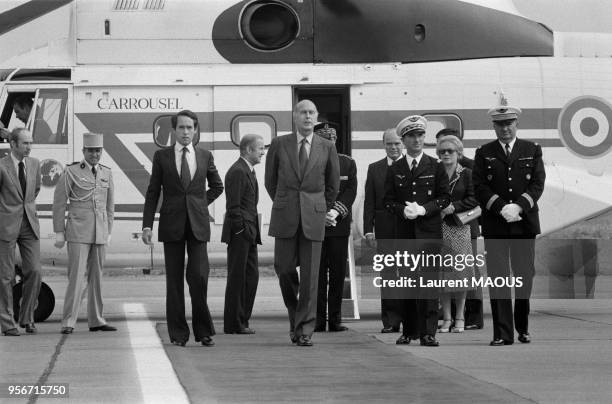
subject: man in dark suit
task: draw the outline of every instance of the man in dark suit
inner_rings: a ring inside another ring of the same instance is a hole
[[[427,122],[422,116],[415,115],[406,118],[399,123],[396,129],[398,136],[402,139],[408,155],[393,164],[388,170],[385,185],[385,194],[384,201],[386,209],[395,214],[399,221],[396,239],[418,240],[408,245],[413,248],[412,254],[427,253],[439,253],[439,244],[432,245],[432,240],[441,240],[442,234],[440,210],[450,204],[449,185],[448,177],[441,163],[434,158],[422,153]],[[402,327],[402,335],[395,343],[400,344],[407,344],[418,337],[422,346],[439,346],[438,342],[435,338],[438,316],[438,295],[434,288],[417,288],[420,283],[418,278],[416,294],[409,297],[416,297],[397,302],[401,305]],[[438,269],[434,266],[428,267],[420,265],[414,273],[427,280],[438,278]]]
[[[521,109],[509,106],[502,94],[500,105],[489,110],[497,139],[478,148],[476,152],[473,177],[476,196],[482,208],[482,226],[486,252],[487,273],[489,277],[511,277],[511,272],[516,277],[522,277],[523,286],[515,288],[514,314],[510,287],[489,287],[493,320],[493,339],[489,345],[496,346],[511,345],[514,341],[514,327],[516,327],[519,341],[523,343],[529,343],[531,339],[528,329],[529,301],[535,269],[534,263],[535,251],[535,236],[540,233],[540,228],[537,202],[544,190],[545,174],[541,148],[538,144],[516,138],[517,124]]]
[[[229,334],[253,334],[256,332],[248,327],[254,303],[259,278],[258,265],[257,244],[261,244],[260,229],[257,209],[259,190],[254,165],[259,164],[266,150],[262,136],[249,134],[242,137],[240,143],[240,157],[230,168],[225,177],[226,211],[221,241],[228,244],[227,253],[228,272],[225,295],[224,318],[224,333]]]
[[[210,238],[209,212],[207,208],[223,191],[223,184],[215,166],[212,154],[206,150],[194,147],[192,141],[198,126],[198,117],[192,112],[184,109],[172,118],[172,126],[176,142],[174,146],[156,151],[154,155],[152,173],[146,195],[143,216],[143,242],[149,246],[152,242],[152,229],[156,207],[163,188],[163,201],[160,211],[158,240],[164,243],[167,289],[166,308],[169,336],[173,344],[184,346],[189,338],[189,329],[185,317],[183,277],[184,271],[185,247],[187,248],[188,258],[186,273],[192,304],[192,323],[195,340],[205,346],[213,346],[214,327],[206,301],[209,266],[206,246]]]
[[[373,243],[374,239],[378,240],[377,247],[377,252],[384,253],[386,244],[396,236],[397,219],[395,215],[386,210],[383,203],[384,193],[384,186],[388,167],[403,156],[403,145],[394,128],[383,131],[383,142],[385,149],[386,157],[369,165],[365,185],[365,195],[363,217],[365,237],[368,243]],[[396,299],[389,299],[381,292],[381,319],[383,324],[382,333],[398,332],[401,318],[396,308]],[[383,276],[388,275],[389,270],[385,268]]]
[[[315,327],[318,274],[320,260],[321,246],[325,233],[325,222],[327,213],[332,209],[339,189],[339,165],[337,153],[333,143],[314,135],[313,131],[318,115],[316,107],[310,100],[303,100],[294,105],[293,118],[297,132],[273,139],[266,159],[265,184],[268,193],[273,202],[268,235],[275,237],[274,260],[275,271],[278,277],[284,302],[288,310],[291,340],[299,346],[312,346],[311,337]],[[299,264],[300,270],[299,279],[296,268]]]
[[[41,282],[40,251],[40,236],[39,223],[36,213],[36,198],[40,190],[41,182],[40,164],[38,160],[29,156],[32,143],[32,134],[26,128],[15,128],[9,135],[11,152],[0,160],[0,323],[2,334],[6,336],[20,336],[19,331],[13,317],[13,305],[12,282],[15,276],[15,268],[14,264],[15,246],[19,245],[22,260],[23,282],[23,293],[19,316],[19,325],[25,329],[26,333],[35,334],[36,330],[34,323],[34,313],[38,300]]]
[[[482,329],[484,324],[482,300],[483,298],[482,287],[478,286],[477,288],[468,291],[465,304],[465,329]],[[477,239],[480,235],[480,219],[469,221],[473,254],[476,255],[478,251]],[[450,135],[455,136],[462,141],[463,137],[458,130],[451,128],[445,128],[436,133],[436,141],[443,136]],[[474,160],[462,155],[458,162],[459,164],[472,170],[474,166]],[[474,266],[475,277],[479,278],[480,274],[477,266]],[[455,319],[455,306],[453,299],[452,304],[452,315]]]
[[[315,328],[316,332],[325,331],[327,314],[328,331],[333,332],[345,331],[349,329],[341,324],[341,310],[345,276],[347,271],[348,243],[351,232],[352,206],[357,192],[357,171],[355,161],[349,156],[339,153],[340,182],[339,191],[332,208],[328,213],[326,218],[325,237],[322,245],[318,284],[317,313]],[[322,122],[314,128],[315,135],[331,141],[335,144],[337,137],[336,130],[331,123]]]

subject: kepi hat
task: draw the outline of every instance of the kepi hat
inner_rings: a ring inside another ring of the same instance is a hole
[[[329,140],[334,136],[337,136],[337,125],[333,123],[329,122],[319,122],[314,126],[313,130],[315,134]]]
[[[83,147],[86,148],[103,148],[103,136],[102,134],[94,133],[84,133],[83,136]]]
[[[425,133],[427,126],[427,119],[422,116],[418,115],[413,115],[403,119],[399,122],[396,128],[396,132],[399,137],[402,138],[407,135],[411,135],[414,132]]]
[[[500,93],[499,105],[488,110],[488,113],[491,117],[492,121],[503,121],[517,119],[522,112],[520,108],[508,105],[508,101],[506,97],[502,91]]]

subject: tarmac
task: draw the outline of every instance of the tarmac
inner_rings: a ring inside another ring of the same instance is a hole
[[[485,328],[457,334],[437,334],[441,346],[434,349],[416,344],[397,346],[394,341],[400,334],[380,334],[380,301],[374,298],[359,299],[360,320],[345,320],[350,331],[339,333],[315,333],[312,348],[293,346],[288,337],[288,321],[276,277],[265,275],[261,277],[251,325],[258,332],[254,335],[216,335],[214,348],[202,347],[191,339],[185,348],[169,344],[165,319],[165,281],[163,275],[131,275],[105,276],[103,294],[106,320],[118,328],[117,332],[88,332],[84,302],[74,335],[59,334],[65,276],[46,276],[44,280],[56,293],[56,307],[50,318],[37,326],[39,334],[0,338],[0,402],[81,403],[107,402],[118,403],[182,402],[201,403],[287,402],[484,403],[608,403],[612,400],[612,301],[608,299],[610,279],[599,277],[595,299],[533,299],[530,320],[531,343],[500,347],[487,346],[492,337],[489,303],[485,301]],[[7,393],[11,385],[51,384],[68,383],[68,397],[51,398],[31,393],[15,398]],[[222,319],[225,278],[218,276],[209,279],[209,306],[218,332],[223,330]]]

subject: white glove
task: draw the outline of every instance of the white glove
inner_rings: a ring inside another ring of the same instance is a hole
[[[65,239],[64,232],[57,232],[56,235],[56,239],[54,245],[55,247],[60,249],[63,248],[63,247],[65,243]]]
[[[112,237],[111,234],[108,234],[107,241],[106,240],[106,244],[108,247],[111,243],[111,241]]]
[[[501,213],[501,214],[508,223],[512,222],[519,221],[521,220],[520,213],[522,213],[522,209],[519,205],[512,203],[511,204],[507,204],[502,208]]]
[[[327,226],[336,226],[337,224],[336,218],[339,216],[339,212],[334,209],[330,209],[330,211],[326,213],[325,224]]]
[[[404,202],[406,203],[406,207],[404,209],[404,215],[407,219],[412,220],[418,217],[418,216],[422,216],[426,214],[425,208],[415,202]]]

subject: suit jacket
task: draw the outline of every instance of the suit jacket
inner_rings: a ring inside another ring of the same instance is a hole
[[[385,209],[384,200],[384,188],[388,168],[387,157],[371,164],[368,167],[365,189],[364,212],[363,211],[364,231],[365,234],[374,232],[377,239],[392,239],[396,236],[398,220],[394,214]]]
[[[259,194],[257,180],[251,171],[248,165],[243,158],[239,158],[230,168],[226,174],[225,179],[226,209],[225,219],[223,225],[221,241],[229,244],[233,235],[235,235],[240,232],[245,237],[253,244],[261,244],[260,231],[257,208]]]
[[[544,190],[545,174],[541,147],[535,143],[517,138],[509,158],[505,152],[498,140],[486,144],[477,149],[474,164],[473,178],[476,195],[483,211],[482,220],[483,236],[488,237],[524,236],[531,237],[540,233],[540,226],[537,202]],[[521,221],[511,223],[507,223],[500,213],[502,208],[509,203],[515,203],[522,207]]]
[[[468,168],[458,165],[458,166],[449,181],[449,185],[451,198],[451,202],[455,209],[455,213],[458,213],[466,211],[478,206],[478,202],[475,197],[472,176],[472,171]],[[472,238],[478,237],[478,220],[472,220],[469,224]],[[443,220],[449,225],[455,225],[452,215],[447,215]]]
[[[334,143],[318,136],[313,136],[309,158],[303,179],[299,170],[297,142],[297,135],[293,133],[288,135],[277,137],[272,141],[266,158],[265,179],[265,186],[268,193],[273,202],[269,230],[269,236],[284,238],[294,237],[300,224],[307,240],[323,241],[325,233],[325,216],[327,211],[332,208],[339,189],[339,162]]]
[[[442,239],[440,210],[449,205],[450,199],[448,177],[442,165],[436,159],[424,154],[419,164],[412,174],[405,157],[398,160],[388,169],[385,184],[385,194],[384,201],[386,209],[395,214],[399,219],[397,238],[406,238],[411,233],[410,228],[414,226],[415,239]],[[413,220],[404,219],[403,213],[405,206],[405,202],[415,202],[424,207],[426,212],[424,216],[420,216]]]
[[[160,242],[170,242],[183,240],[185,224],[187,219],[189,219],[192,231],[197,240],[205,242],[210,241],[210,229],[208,205],[214,201],[223,191],[223,184],[215,166],[211,152],[200,148],[194,147],[197,168],[192,180],[186,189],[182,185],[179,172],[176,168],[174,146],[156,151],[154,155],[152,173],[146,194],[143,215],[143,227],[153,228],[154,217],[160,194],[163,188],[163,200],[160,211],[158,238]]]
[[[355,161],[349,156],[343,154],[339,154],[340,182],[338,194],[334,203],[333,208],[341,214],[336,218],[337,226],[326,226],[325,231],[325,237],[345,237],[349,236],[351,232],[352,210],[352,206],[356,197],[357,189],[357,171]]]
[[[23,195],[17,171],[9,154],[0,159],[0,224],[0,240],[7,241],[15,240],[18,236],[20,231],[22,221],[24,216],[24,212],[37,238],[40,237],[39,223],[36,211],[36,198],[40,190],[41,182],[41,174],[39,161],[35,158],[27,157],[24,158],[26,175],[26,193]]]
[[[89,166],[82,162],[77,162],[68,165],[60,177],[54,192],[53,215],[53,222],[54,232],[65,232],[65,240],[69,242],[96,244],[106,244],[113,225],[114,217],[114,188],[111,169],[98,163],[97,175],[94,176]],[[68,209],[68,217],[65,221],[66,211]]]

